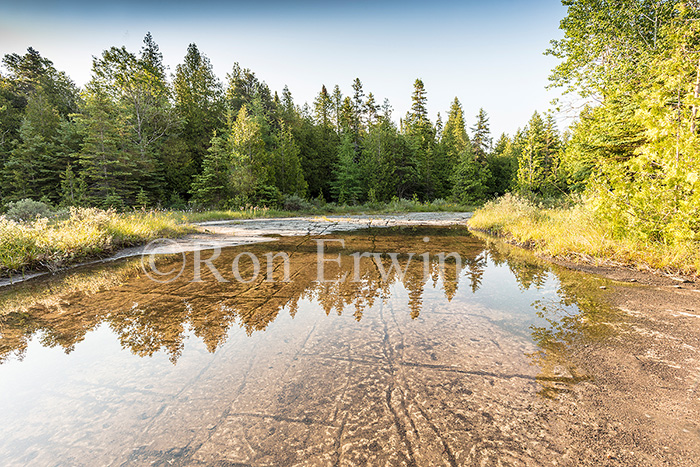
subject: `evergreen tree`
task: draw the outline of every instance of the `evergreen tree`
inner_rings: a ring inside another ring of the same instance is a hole
[[[513,186],[518,167],[517,149],[515,143],[504,132],[499,138],[494,146],[493,150],[487,157],[487,167],[490,175],[487,193],[488,197],[492,197],[501,196],[510,190]]]
[[[332,186],[332,192],[340,204],[353,204],[357,202],[361,192],[361,184],[359,167],[355,161],[355,153],[354,146],[351,135],[347,134],[342,137],[338,150],[338,163],[335,170],[334,182]]]
[[[126,49],[113,47],[103,53],[93,64],[93,81],[101,87],[101,91],[115,102],[117,109],[124,113],[123,123],[127,126],[124,136],[130,139],[130,145],[135,151],[133,158],[136,170],[133,175],[139,185],[158,198],[163,197],[163,175],[160,157],[162,148],[166,135],[174,128],[176,120],[170,104],[171,91],[168,84],[164,79],[162,63],[158,62],[159,58],[156,45],[148,35],[145,41],[150,49],[144,52],[144,56],[140,59]]]
[[[332,127],[332,101],[324,84],[321,90],[314,102],[314,113],[317,125],[327,128]]]
[[[61,180],[60,184],[61,190],[61,197],[60,206],[78,206],[83,204],[87,201],[85,200],[86,188],[85,181],[83,178],[79,178],[73,170],[72,165],[69,163],[64,173],[61,174]]]
[[[418,185],[415,193],[427,199],[433,199],[436,192],[435,155],[435,130],[428,118],[427,111],[427,95],[422,80],[415,79],[411,110],[407,115],[405,122],[405,133],[414,153],[418,178]]]
[[[365,113],[367,117],[367,126],[377,123],[379,116],[378,112],[380,106],[376,103],[374,95],[370,92],[367,97],[367,101],[365,103]]]
[[[128,117],[106,91],[99,80],[92,80],[86,87],[82,112],[75,117],[83,136],[83,142],[80,154],[81,177],[85,180],[87,202],[94,205],[107,206],[116,200],[130,199],[135,193],[138,184],[134,159],[135,153],[131,140],[126,133],[128,125],[126,121]]]
[[[212,139],[210,148],[202,164],[202,172],[194,177],[191,188],[192,200],[199,204],[215,207],[221,207],[236,195],[233,190],[234,167],[232,157],[233,150],[230,139],[226,136],[220,136],[215,134]]]
[[[61,118],[57,110],[53,107],[40,89],[36,89],[29,98],[20,130],[20,143],[11,153],[5,164],[4,171],[7,191],[6,200],[30,198],[39,199],[46,196],[53,201],[58,200],[57,186],[59,181],[60,171],[64,166],[58,158],[58,140]]]
[[[273,155],[274,159],[274,180],[277,187],[282,194],[293,194],[302,197],[306,195],[307,187],[307,183],[304,178],[300,160],[300,151],[289,128],[283,124],[275,136],[275,143]]]
[[[181,122],[177,142],[172,142],[164,160],[175,162],[173,169],[177,168],[178,174],[173,174],[174,170],[169,171],[171,180],[169,187],[184,197],[187,193],[182,191],[188,183],[181,180],[188,181],[201,170],[202,161],[208,152],[214,131],[222,126],[224,114],[222,85],[214,74],[211,63],[205,55],[201,54],[195,43],[191,43],[188,47],[183,63],[177,66],[173,86],[174,90],[175,110]]]
[[[353,110],[352,123],[351,127],[354,134],[356,151],[359,146],[362,132],[363,133],[367,115],[367,110],[365,102],[365,95],[363,90],[363,86],[359,78],[355,78],[352,85],[353,93],[353,97],[352,102]]]
[[[334,119],[334,123],[336,132],[340,133],[342,130],[342,114],[341,110],[343,105],[343,96],[341,91],[338,85],[335,85],[333,91],[331,98]]]
[[[442,135],[439,146],[439,150],[443,159],[438,171],[438,183],[439,189],[437,194],[441,197],[445,197],[453,192],[451,186],[454,169],[459,162],[459,156],[472,145],[466,131],[462,107],[457,97],[455,97],[448,113],[448,118],[442,131]]]
[[[558,133],[551,119],[549,124],[542,119],[539,113],[535,112],[524,130],[518,162],[517,183],[519,189],[523,192],[541,194],[557,194],[559,188],[558,165],[560,146]]]
[[[193,197],[197,202],[208,205],[219,206],[231,203],[234,198],[244,200],[253,196],[257,186],[271,185],[273,180],[274,171],[263,141],[259,123],[248,111],[247,106],[243,105],[234,119],[230,111],[226,133],[212,138],[211,148],[203,164],[202,173],[194,178],[192,190]]]
[[[452,177],[452,195],[454,200],[462,204],[469,205],[474,205],[484,200],[488,191],[487,182],[490,176],[487,169],[477,160],[471,147],[467,147],[460,155]]]
[[[477,160],[483,165],[485,164],[486,156],[490,153],[492,140],[491,141],[490,131],[488,123],[488,118],[486,112],[481,108],[476,118],[476,122],[475,126],[471,128],[472,132],[472,136],[471,140],[473,148],[473,151]]]

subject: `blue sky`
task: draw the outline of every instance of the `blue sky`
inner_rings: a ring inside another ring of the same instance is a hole
[[[546,111],[559,91],[546,91],[548,72],[557,62],[543,54],[552,39],[562,37],[557,25],[567,12],[557,0],[523,2],[499,0],[489,2],[455,1],[368,1],[336,2],[307,0],[302,2],[264,1],[115,1],[108,3],[93,1],[0,1],[0,54],[22,53],[31,45],[82,86],[89,80],[92,57],[109,47],[125,45],[129,50],[139,51],[144,34],[150,30],[163,53],[165,62],[172,73],[183,58],[188,44],[194,42],[210,59],[218,76],[223,80],[235,61],[252,70],[275,91],[288,85],[297,103],[312,102],[323,84],[329,88],[338,83],[345,94],[350,94],[352,79],[360,77],[366,93],[373,92],[379,102],[388,97],[393,107],[395,121],[408,111],[414,79],[422,78],[428,93],[428,109],[433,120],[439,111],[444,119],[453,97],[461,99],[469,126],[481,106],[489,113],[492,133],[512,132],[525,124],[534,110]],[[560,115],[560,126],[567,123]]]

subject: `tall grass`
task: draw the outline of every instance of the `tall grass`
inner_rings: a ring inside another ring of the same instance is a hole
[[[700,274],[700,245],[693,243],[666,244],[647,242],[614,236],[612,226],[597,218],[592,208],[582,201],[547,205],[508,194],[498,200],[487,203],[483,208],[477,210],[469,222],[470,228],[504,237],[508,240],[532,248],[536,253],[573,261],[630,266],[642,269],[653,269],[696,276]]]
[[[158,213],[141,213],[123,214],[91,208],[71,208],[68,219],[51,222],[45,218],[39,218],[30,223],[19,223],[0,216],[0,275],[7,275],[14,272],[37,268],[52,269],[90,257],[108,253],[118,248],[145,242],[155,238],[175,236],[193,230],[189,227],[179,224],[169,216]]]

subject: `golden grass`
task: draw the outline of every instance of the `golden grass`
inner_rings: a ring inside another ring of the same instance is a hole
[[[179,224],[169,215],[158,213],[146,212],[123,214],[91,208],[71,208],[69,219],[51,223],[46,218],[40,218],[29,224],[18,223],[0,216],[0,274],[5,275],[18,271],[40,268],[52,269],[90,257],[108,253],[117,248],[146,242],[155,238],[176,236],[193,231],[191,227]]]
[[[501,236],[510,241],[532,248],[536,253],[573,261],[630,266],[640,269],[653,269],[696,276],[700,275],[700,245],[692,243],[670,245],[658,243],[648,243],[626,238],[615,238],[610,227],[603,221],[597,219],[592,209],[582,201],[569,206],[547,207],[536,204],[526,199],[508,194],[498,200],[487,203],[483,208],[477,210],[469,222],[469,228]]]

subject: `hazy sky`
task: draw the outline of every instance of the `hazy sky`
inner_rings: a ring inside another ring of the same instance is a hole
[[[421,77],[427,89],[428,109],[433,120],[439,111],[445,117],[454,96],[461,100],[470,127],[480,106],[487,110],[494,136],[503,131],[511,133],[525,124],[534,110],[545,111],[558,92],[545,90],[549,71],[557,61],[543,55],[551,39],[562,37],[557,25],[567,12],[558,1],[447,1],[443,0],[405,1],[229,1],[116,1],[106,4],[96,1],[24,1],[0,0],[0,54],[23,53],[30,45],[52,61],[58,69],[67,72],[79,86],[89,81],[92,58],[111,46],[124,46],[137,53],[148,30],[152,33],[172,74],[183,58],[189,43],[194,42],[210,59],[218,76],[223,80],[235,61],[252,70],[276,92],[287,83],[297,103],[312,102],[323,84],[330,89],[338,83],[345,94],[350,94],[353,78],[360,77],[366,94],[372,91],[380,103],[387,97],[393,106],[395,121],[409,110],[414,79]]]

